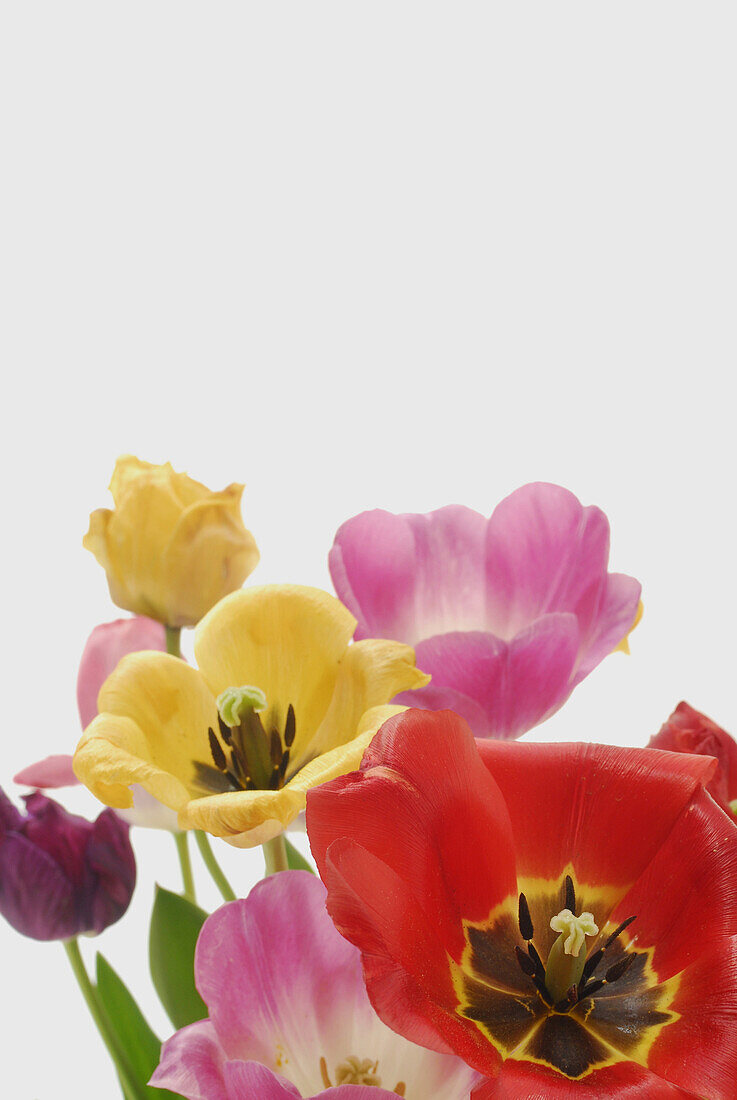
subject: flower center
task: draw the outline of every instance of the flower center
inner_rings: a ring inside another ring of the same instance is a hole
[[[222,793],[229,790],[279,790],[284,786],[290,759],[290,752],[296,733],[296,720],[293,705],[288,706],[282,730],[273,716],[266,729],[259,714],[266,710],[266,698],[259,688],[247,685],[237,688],[229,688],[218,697],[218,732],[208,726],[209,749],[214,766],[195,761],[196,782],[207,793]]]
[[[361,1059],[354,1055],[350,1055],[334,1069],[335,1086],[354,1084],[359,1085],[381,1087],[382,1079],[377,1074],[379,1060]],[[320,1069],[323,1083],[326,1089],[333,1088],[328,1071],[326,1059],[321,1056],[320,1063]],[[406,1086],[405,1082],[399,1082],[392,1091],[401,1098],[406,1096]]]
[[[463,921],[465,947],[460,960],[450,960],[451,975],[458,1001],[456,1010],[460,1017],[473,1023],[503,1058],[528,1059],[547,1066],[569,1080],[579,1080],[600,1067],[628,1060],[647,1065],[649,1051],[663,1029],[678,1017],[671,1008],[681,980],[678,974],[661,982],[652,965],[654,947],[635,946],[626,930],[636,917],[629,917],[610,932],[597,930],[619,899],[616,891],[600,885],[575,887],[571,874],[561,881],[529,879],[514,906],[506,899],[481,923]],[[591,947],[586,947],[586,936],[596,937]]]
[[[560,934],[550,950],[546,967],[533,944],[534,929],[525,893],[519,895],[518,921],[520,933],[527,945],[527,955],[517,946],[515,952],[520,968],[533,982],[546,1004],[557,1012],[567,1012],[575,1005],[594,991],[621,978],[634,960],[635,956],[626,954],[597,979],[592,979],[606,952],[635,918],[631,917],[618,926],[603,946],[587,958],[585,935],[597,936],[599,931],[591,912],[582,912],[577,918],[575,890],[571,876],[567,875],[564,883],[566,907],[550,919],[550,928]]]

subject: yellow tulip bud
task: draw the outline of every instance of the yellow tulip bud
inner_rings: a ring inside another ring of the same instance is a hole
[[[105,569],[112,600],[121,608],[153,618],[171,627],[193,626],[224,596],[240,588],[260,558],[253,536],[243,526],[240,507],[243,486],[235,483],[216,493],[168,465],[152,465],[129,455],[118,458],[110,485],[115,507],[93,511],[83,544]]]

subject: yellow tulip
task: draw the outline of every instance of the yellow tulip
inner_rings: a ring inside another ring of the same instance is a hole
[[[178,813],[180,827],[202,829],[241,848],[260,844],[280,834],[305,806],[307,789],[356,769],[373,734],[388,717],[406,708],[387,705],[398,692],[427,685],[430,678],[415,667],[413,648],[390,640],[365,640],[349,645],[357,620],[337,599],[317,589],[283,584],[244,589],[225,598],[202,620],[195,633],[196,668],[175,657],[156,652],[135,653],[124,658],[104,684],[98,699],[99,714],[85,730],[74,757],[74,772],[106,804],[121,809],[132,805],[130,786],[137,783]]]
[[[105,570],[112,600],[121,608],[153,618],[171,627],[194,626],[223,597],[239,588],[258,563],[259,553],[252,535],[243,526],[240,507],[243,486],[235,483],[216,493],[168,465],[153,465],[128,455],[117,460],[110,486],[115,509],[98,509],[91,514],[89,529],[83,541]]]

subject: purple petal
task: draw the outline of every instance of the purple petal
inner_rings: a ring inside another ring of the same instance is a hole
[[[26,936],[43,941],[68,938],[80,932],[74,886],[51,856],[19,834],[11,834],[0,839],[0,912],[16,931]]]
[[[483,628],[485,624],[484,601],[484,546],[487,521],[480,514],[462,506],[452,505],[424,515],[411,514],[396,516],[379,510],[363,513],[348,521],[338,531],[329,560],[331,574],[337,594],[360,621],[355,637],[387,637],[413,644],[421,638],[453,629]]]
[[[633,578],[622,574],[609,574],[602,599],[598,617],[588,639],[584,644],[583,650],[574,680],[574,685],[582,680],[608,655],[616,648],[633,624],[641,594],[641,584]]]
[[[150,1080],[150,1084],[159,1088],[165,1088],[190,1100],[227,1100],[230,1094],[224,1081],[223,1070],[226,1057],[218,1040],[216,1031],[210,1020],[204,1020],[183,1028],[163,1044],[160,1063]]]
[[[605,515],[596,507],[584,508],[573,494],[562,487],[545,483],[532,483],[515,491],[497,506],[488,523],[486,553],[487,607],[489,629],[508,639],[542,615],[558,611],[575,613],[579,620],[582,637],[586,637],[598,611],[605,583],[609,549],[609,525]]]
[[[196,982],[228,1057],[274,1064],[276,1045],[287,1037],[317,1066],[316,1050],[326,1052],[334,1046],[333,1031],[353,1024],[344,1017],[361,1011],[361,1002],[365,1000],[364,1014],[371,1013],[365,993],[358,951],[337,933],[325,910],[325,889],[319,879],[306,872],[290,872],[270,877],[257,885],[247,899],[224,905],[206,921],[198,941],[195,963]],[[351,1052],[343,1050],[339,1061]]]
[[[490,634],[475,632],[445,634],[420,642],[416,649],[416,665],[433,676],[431,686],[412,692],[412,705],[438,710],[438,703],[453,708],[460,705],[476,736],[512,738],[532,728],[560,707],[572,690],[572,677],[578,651],[579,637],[576,617],[569,614],[545,615],[508,643]],[[443,695],[443,689],[449,689],[453,694]]]
[[[263,1065],[256,1062],[231,1061],[224,1066],[224,1076],[227,1087],[227,1100],[282,1100],[294,1100],[301,1097],[301,1093],[292,1084]]]
[[[100,813],[93,825],[93,830],[86,849],[86,864],[94,878],[94,887],[91,897],[88,931],[100,932],[123,916],[130,903],[136,881],[136,864],[127,826],[111,808]]]
[[[414,590],[416,569],[414,539],[406,518],[377,509],[357,515],[340,527],[329,555],[329,569],[337,595],[357,618],[356,638],[390,637],[400,641],[408,641],[416,636],[414,620]]]
[[[14,778],[15,783],[41,789],[56,789],[80,784],[72,768],[72,755],[59,754],[46,757],[42,760],[28,766],[18,773]]]
[[[162,624],[141,616],[136,616],[101,624],[94,628],[87,641],[81,659],[77,682],[77,700],[82,728],[86,727],[97,714],[97,698],[102,684],[125,654],[142,650],[166,651],[166,633]]]

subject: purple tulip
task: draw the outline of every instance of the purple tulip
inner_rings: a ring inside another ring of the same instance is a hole
[[[25,796],[26,814],[21,813],[0,788],[0,912],[18,932],[38,940],[68,939],[81,933],[99,933],[122,916],[130,903],[136,879],[135,859],[128,835],[128,826],[110,809],[104,810],[94,822],[69,813],[60,805],[38,792]]]
[[[489,519],[463,506],[449,506],[425,515],[395,515],[379,510],[362,513],[341,525],[330,553],[330,572],[338,596],[359,620],[355,638],[391,638],[415,646],[417,666],[432,676],[431,685],[397,697],[396,702],[434,710],[448,708],[465,717],[478,737],[517,737],[552,715],[601,660],[621,644],[635,623],[641,586],[633,577],[608,572],[609,523],[597,507],[583,507],[573,494],[558,486],[535,482],[517,490],[499,504]]]

